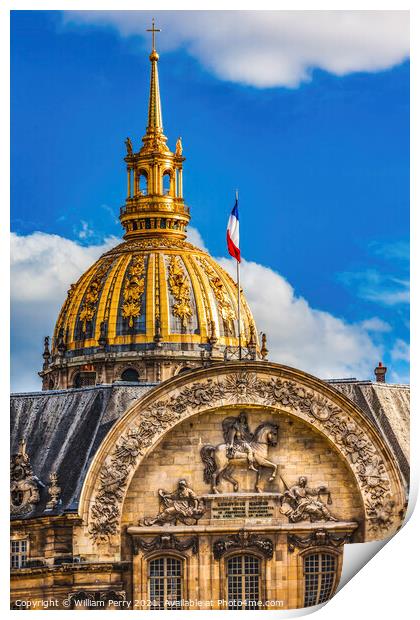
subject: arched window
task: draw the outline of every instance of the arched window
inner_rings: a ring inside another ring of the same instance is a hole
[[[165,172],[163,176],[163,195],[168,195],[170,194],[171,186],[171,176],[169,172]]]
[[[79,372],[74,376],[73,381],[73,387],[78,388],[96,385],[96,372]]]
[[[304,556],[304,572],[305,586],[304,607],[308,607],[328,601],[332,594],[336,580],[337,562],[336,556],[328,553],[316,553]]]
[[[139,176],[139,182],[138,180],[139,186],[139,191],[141,195],[147,195],[148,193],[148,180],[147,175],[145,171],[140,171]]]
[[[121,379],[122,381],[133,382],[139,382],[139,373],[133,368],[128,368],[123,371],[121,375]]]
[[[233,556],[227,560],[227,597],[229,610],[248,610],[259,609],[258,602],[260,599],[260,577],[261,571],[259,558],[252,555],[244,554]]]
[[[188,366],[183,366],[178,372],[178,374],[184,373],[189,371],[193,369]]]
[[[168,556],[164,556],[149,561],[149,569],[148,573],[149,585],[149,595],[152,610],[177,609],[181,609],[182,591],[182,561],[176,558]]]

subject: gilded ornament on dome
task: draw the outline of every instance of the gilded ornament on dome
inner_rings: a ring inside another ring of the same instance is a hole
[[[175,256],[172,256],[169,263],[169,276],[168,280],[169,288],[175,300],[172,310],[173,315],[181,320],[182,327],[186,327],[189,320],[192,316],[193,310],[192,311],[190,289],[188,279],[182,267],[179,257]]]
[[[100,267],[91,281],[87,290],[79,317],[79,319],[82,323],[82,333],[86,332],[87,323],[92,321],[96,311],[96,306],[99,299],[103,280],[108,270],[111,261],[110,260],[103,263]]]
[[[236,320],[236,314],[232,305],[232,303],[225,286],[223,282],[216,272],[216,271],[211,268],[207,261],[200,259],[200,262],[204,269],[208,277],[210,285],[214,293],[219,309],[220,314],[224,323],[225,331],[230,333],[231,329],[230,322]]]
[[[129,277],[123,293],[124,301],[122,307],[122,314],[123,318],[129,319],[129,327],[132,328],[134,324],[134,319],[140,315],[141,311],[142,298],[145,287],[145,259],[142,255],[134,258],[131,266],[129,270]]]

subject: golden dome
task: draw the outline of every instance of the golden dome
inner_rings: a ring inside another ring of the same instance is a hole
[[[109,352],[139,351],[143,353],[157,347],[170,351],[199,352],[208,344],[238,347],[237,320],[237,290],[235,282],[206,252],[182,240],[150,237],[152,238],[126,241],[103,255],[71,288],[58,318],[54,334],[52,355],[59,354],[60,333],[65,343],[66,357],[94,354],[105,348]],[[241,332],[243,347],[256,335],[255,325],[248,304],[242,294],[241,299]]]
[[[255,358],[257,351],[256,329],[252,315],[242,292],[240,296],[240,331],[238,324],[238,293],[236,283],[207,253],[185,241],[187,225],[190,219],[189,208],[184,204],[182,174],[184,156],[180,137],[173,153],[169,150],[163,130],[157,63],[159,56],[152,46],[148,121],[142,147],[135,153],[130,138],[126,139],[127,193],[125,204],[120,210],[120,221],[125,230],[124,242],[106,253],[72,285],[57,320],[50,353],[48,337],[45,341],[43,371],[39,374],[43,379],[43,390],[112,382],[116,380],[136,377],[144,381],[162,381],[183,369],[225,359],[244,348],[244,354]]]

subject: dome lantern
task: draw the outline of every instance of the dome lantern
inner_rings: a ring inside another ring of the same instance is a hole
[[[253,317],[242,291],[239,296],[240,310],[238,322],[238,285],[207,252],[186,242],[186,228],[190,219],[189,210],[184,204],[182,188],[182,167],[183,161],[181,137],[177,141],[174,153],[168,149],[163,129],[157,64],[159,57],[155,48],[155,29],[153,21],[148,120],[142,148],[135,154],[130,139],[126,140],[127,154],[125,158],[128,172],[128,193],[125,205],[121,210],[120,220],[125,230],[124,241],[101,256],[70,288],[57,320],[50,348],[44,350],[41,375],[43,389],[62,389],[131,380],[135,376],[137,382],[158,383],[186,370],[234,359],[240,343],[251,360],[260,355]]]
[[[147,31],[152,32],[152,50],[149,58],[151,63],[148,114],[146,133],[142,139],[143,147],[135,154],[130,137],[126,141],[127,155],[125,159],[127,166],[127,196],[125,206],[120,209],[120,221],[125,230],[124,239],[155,236],[156,234],[184,239],[186,235],[186,228],[190,219],[189,210],[183,199],[182,164],[185,159],[182,155],[181,137],[177,140],[175,152],[171,152],[166,143],[168,138],[164,135],[163,128],[158,71],[159,56],[155,48],[155,33],[161,31],[155,28],[154,19],[151,28]]]

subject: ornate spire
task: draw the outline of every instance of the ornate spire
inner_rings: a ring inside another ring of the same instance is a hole
[[[175,152],[171,152],[166,143],[167,139],[163,132],[161,105],[157,63],[159,58],[155,45],[155,34],[160,31],[152,20],[152,29],[147,29],[152,35],[152,50],[149,57],[151,63],[150,86],[146,134],[142,138],[143,145],[138,152],[134,152],[130,137],[125,142],[127,153],[125,160],[127,167],[127,196],[125,206],[121,208],[120,220],[125,230],[124,238],[157,236],[162,237],[176,237],[183,240],[186,236],[186,228],[190,218],[188,207],[184,203],[183,196],[182,165],[185,159],[182,154],[183,149],[180,137],[176,144]]]
[[[147,134],[154,133],[163,134],[163,127],[161,107],[159,84],[158,67],[157,65],[159,57],[155,47],[155,32],[161,32],[161,30],[155,28],[155,22],[153,18],[152,23],[152,28],[146,31],[152,33],[152,50],[149,58],[151,62],[150,87],[149,101]]]

